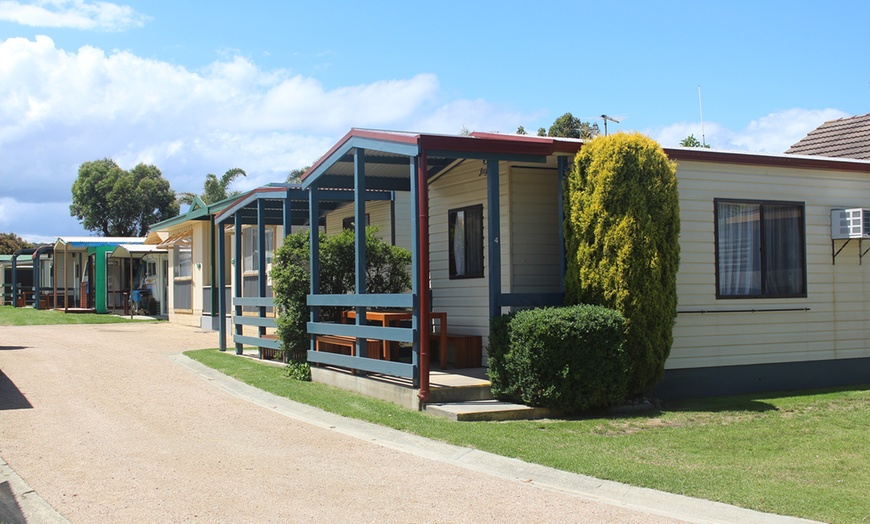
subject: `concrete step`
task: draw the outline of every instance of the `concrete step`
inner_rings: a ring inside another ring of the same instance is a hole
[[[440,404],[489,400],[494,399],[489,383],[484,384],[466,385],[436,386],[431,388],[428,402]]]
[[[473,401],[442,403],[431,403],[424,406],[425,410],[435,415],[458,421],[492,421],[515,420],[528,420],[552,417],[557,415],[556,411],[546,408],[539,408],[494,400],[478,400]]]

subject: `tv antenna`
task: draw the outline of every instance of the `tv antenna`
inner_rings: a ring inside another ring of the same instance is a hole
[[[703,116],[703,107],[701,93],[701,87],[699,84],[698,87],[699,104],[700,116],[701,129],[702,141],[702,147],[706,147],[704,127]]]
[[[607,122],[610,121],[616,123],[620,123],[620,120],[609,116],[605,114],[602,114],[601,117],[603,119],[605,134],[606,137],[608,135],[607,126]]]

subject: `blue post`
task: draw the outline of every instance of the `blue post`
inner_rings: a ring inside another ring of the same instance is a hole
[[[310,256],[310,295],[320,294],[320,267],[319,244],[319,190],[312,186],[309,190],[309,234]],[[315,306],[310,306],[310,322],[319,322],[319,307]],[[315,336],[311,334],[310,343],[310,350],[314,352],[316,345]]]
[[[499,163],[497,159],[491,158],[487,161],[487,187],[488,217],[489,273],[489,307],[490,319],[502,314],[499,304],[499,296],[501,292],[501,266],[500,237],[500,205],[499,182]]]
[[[292,201],[290,195],[291,188],[288,188],[285,197],[283,205],[283,214],[284,234],[285,238],[292,233]]]
[[[365,150],[361,148],[354,148],[354,199],[355,225],[354,229],[355,239],[355,291],[358,296],[366,293],[366,248],[365,195],[366,191],[365,178]],[[356,354],[360,357],[367,357],[367,343],[365,338],[356,338],[357,349]],[[356,308],[356,325],[366,325],[366,308],[361,306]]]
[[[258,298],[266,298],[267,282],[266,251],[266,230],[265,226],[266,218],[265,198],[258,198],[257,203],[257,223],[258,275]],[[266,317],[266,307],[261,305],[258,308],[258,315],[261,319]],[[258,334],[261,339],[266,334],[266,330],[265,326],[258,326]],[[260,359],[262,357],[262,346],[258,350]]]
[[[242,226],[242,220],[241,213],[237,212],[234,217],[235,234],[234,245],[234,255],[235,259],[234,270],[234,276],[235,282],[233,288],[233,298],[239,298],[242,296],[243,282],[243,274],[242,267],[243,259]],[[240,336],[243,335],[243,324],[235,324],[234,320],[235,328],[235,334]],[[242,306],[236,305],[234,300],[234,316],[242,316]],[[236,354],[241,355],[243,347],[242,343],[235,342]]]

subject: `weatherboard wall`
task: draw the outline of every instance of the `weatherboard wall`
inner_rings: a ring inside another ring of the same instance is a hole
[[[451,333],[483,336],[486,347],[489,331],[489,245],[488,217],[490,212],[486,189],[487,181],[480,161],[469,160],[461,163],[431,183],[429,192],[430,212],[430,264],[434,311],[446,311]],[[554,158],[546,165],[525,166],[502,161],[499,166],[501,274],[501,293],[547,293],[560,291],[558,179]],[[449,279],[448,214],[450,210],[479,204],[483,206],[484,266],[484,276],[477,278]]]
[[[678,166],[681,215],[681,263],[678,275],[678,316],[674,331],[674,343],[666,367],[672,369],[849,359],[870,357],[870,254],[860,264],[858,241],[851,241],[832,263],[830,209],[870,206],[870,177],[867,173],[682,161]],[[715,271],[714,202],[716,198],[805,202],[807,277],[807,297],[782,299],[716,299]],[[717,310],[753,310],[757,312],[724,313]],[[792,311],[763,312],[771,309],[796,309]],[[838,249],[844,241],[837,241]]]
[[[366,212],[369,216],[370,225],[379,227],[375,236],[388,243],[392,243],[393,228],[395,228],[395,245],[409,250],[411,249],[411,234],[414,223],[410,219],[410,200],[411,196],[409,192],[395,192],[395,202],[385,201],[370,201],[366,203]],[[329,236],[341,233],[343,220],[354,216],[354,207],[351,203],[338,208],[326,215],[326,231]],[[390,205],[394,207],[394,216]]]

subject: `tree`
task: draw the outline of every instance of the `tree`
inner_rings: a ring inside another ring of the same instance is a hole
[[[101,233],[105,236],[145,236],[151,224],[176,216],[179,210],[176,195],[157,167],[141,163],[128,172],[120,168],[112,159],[106,158],[81,164],[77,178],[72,187],[72,204],[70,208],[71,215],[79,219],[85,229]]]
[[[628,359],[629,395],[641,396],[662,377],[672,342],[672,330],[676,316],[676,276],[679,265],[679,238],[680,226],[676,168],[656,142],[638,133],[619,133],[591,140],[578,154],[567,182],[565,231],[568,266],[566,274],[566,303],[571,304],[589,303],[616,309],[625,317],[625,348]]]
[[[528,134],[524,128],[525,127],[521,125],[517,127],[516,134],[519,135],[528,135]]]
[[[301,183],[302,176],[309,170],[311,166],[306,166],[306,167],[294,169],[290,171],[286,179],[286,183],[296,184]]]
[[[206,204],[211,204],[239,194],[239,191],[228,192],[229,185],[240,176],[246,176],[246,172],[240,168],[230,168],[219,180],[213,173],[207,174],[204,183],[204,189],[200,199]],[[183,204],[192,204],[196,195],[188,192],[184,192],[179,195],[179,201]]]
[[[683,147],[707,148],[711,148],[708,144],[703,144],[695,138],[693,134],[690,135],[681,141],[680,141],[679,145]]]
[[[17,250],[32,248],[34,245],[26,241],[14,233],[0,233],[0,254],[14,254]]]
[[[540,127],[537,132],[537,136],[544,137],[548,136],[547,135],[547,131],[546,128],[542,127]]]
[[[574,116],[569,112],[557,118],[549,129],[547,136],[554,137],[579,138],[586,140],[590,140],[600,134],[597,123],[591,124],[588,122],[584,122]]]
[[[300,353],[307,347],[308,339],[306,324],[310,317],[306,299],[310,290],[309,231],[302,231],[288,235],[276,253],[271,274],[275,301],[279,309],[277,321],[278,333],[284,351]],[[407,250],[393,246],[374,236],[378,228],[371,226],[365,230],[366,254],[366,292],[371,294],[402,293],[411,287],[410,263],[412,254]],[[353,293],[355,286],[355,233],[351,230],[345,230],[341,233],[329,237],[320,232],[320,260],[321,264],[320,281],[320,291],[325,294],[342,294]],[[320,311],[321,317],[327,320],[338,321],[340,308],[322,307]]]

